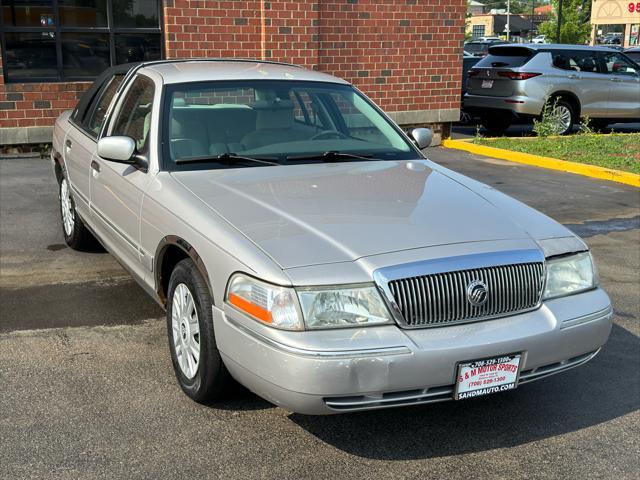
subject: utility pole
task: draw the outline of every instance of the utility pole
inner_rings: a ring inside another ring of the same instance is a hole
[[[532,30],[530,34],[530,42],[533,38],[533,31],[536,27],[535,23],[534,25],[535,7],[535,0],[532,0],[531,14],[531,18]]]
[[[556,39],[556,43],[561,43],[560,34],[561,36],[561,32],[562,12],[563,0],[559,0],[559,3],[557,15],[557,20]]]
[[[507,0],[507,13],[506,32],[506,41],[509,42],[510,40],[510,0]]]

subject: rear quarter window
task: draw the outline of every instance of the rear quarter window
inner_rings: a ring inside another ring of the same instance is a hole
[[[516,68],[524,65],[536,54],[529,49],[518,47],[502,47],[498,48],[494,47],[489,49],[489,54],[474,66],[480,68]]]

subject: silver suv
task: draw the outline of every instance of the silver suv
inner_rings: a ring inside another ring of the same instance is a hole
[[[609,48],[568,45],[544,45],[528,44],[519,46],[503,45],[490,47],[489,54],[474,66],[468,73],[467,92],[464,98],[464,110],[481,118],[481,122],[490,134],[502,134],[513,122],[541,117],[546,100],[551,101],[561,120],[560,130],[563,134],[571,131],[574,125],[582,116],[589,116],[595,128],[602,128],[611,123],[640,121],[640,66],[623,53]]]

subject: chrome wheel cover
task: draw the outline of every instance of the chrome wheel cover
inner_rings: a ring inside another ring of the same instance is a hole
[[[571,111],[566,105],[560,105],[555,108],[555,113],[558,119],[559,125],[562,128],[561,133],[566,132],[570,128],[572,119],[572,115]]]
[[[62,217],[64,231],[67,236],[71,236],[73,234],[75,218],[75,213],[71,196],[71,191],[67,180],[63,178],[61,183],[60,196],[60,202]]]
[[[172,325],[172,336],[174,352],[179,366],[184,376],[190,379],[194,378],[198,370],[200,355],[200,335],[198,317],[193,296],[189,289],[184,283],[180,283],[176,287],[173,294],[171,311]]]

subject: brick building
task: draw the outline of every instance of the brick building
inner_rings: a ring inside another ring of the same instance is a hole
[[[112,64],[161,58],[208,57],[247,57],[291,62],[340,76],[354,83],[385,109],[402,126],[429,124],[446,133],[450,122],[458,120],[461,82],[461,48],[464,37],[465,0],[318,0],[314,1],[214,0],[2,0],[0,35],[2,50],[0,85],[0,145],[49,142],[54,120],[62,111],[73,107],[79,97],[101,70]]]

